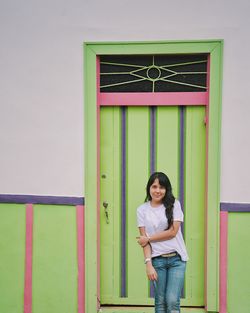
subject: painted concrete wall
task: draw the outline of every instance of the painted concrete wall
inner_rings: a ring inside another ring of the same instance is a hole
[[[219,38],[225,40],[224,53],[223,105],[222,122],[221,201],[234,202],[250,202],[248,190],[249,182],[249,171],[248,158],[250,151],[249,137],[250,127],[248,120],[250,111],[247,94],[249,82],[247,77],[250,67],[248,52],[250,48],[248,16],[250,5],[249,0],[229,1],[224,0],[204,2],[193,0],[187,2],[163,0],[155,2],[144,0],[119,2],[112,0],[103,2],[95,0],[51,1],[46,0],[21,2],[14,0],[1,3],[0,18],[0,37],[1,41],[0,58],[0,113],[0,140],[1,144],[0,165],[1,180],[0,185],[0,193],[52,195],[84,195],[83,176],[84,169],[83,156],[83,56],[82,42],[87,41],[120,41],[171,40]]]
[[[246,261],[250,255],[249,249],[245,249],[245,245],[239,248],[239,242],[247,242],[250,238],[249,228],[250,220],[250,213],[242,213],[234,212],[229,214],[228,219],[228,264],[227,266],[228,270],[227,293],[228,301],[227,305],[228,309],[228,313],[231,313],[239,311],[247,313],[249,311],[250,299],[249,295],[250,291],[249,284],[249,272],[250,268]],[[239,225],[236,230],[235,225]]]
[[[83,313],[84,285],[83,260],[82,256],[84,252],[83,237],[83,207],[70,205],[44,205],[38,204],[29,206],[24,204],[0,203],[0,245],[1,249],[0,276],[0,291],[2,296],[0,299],[0,312],[19,313],[23,312],[28,313],[34,312],[63,313],[61,312]],[[27,226],[28,222],[31,226]]]
[[[71,205],[30,205],[7,203],[0,203],[0,239],[1,255],[0,270],[1,274],[0,285],[0,312],[27,313],[33,312],[64,313],[72,312],[84,313],[84,271],[84,230],[83,207]],[[234,313],[239,312],[248,313],[250,304],[249,291],[249,277],[250,267],[248,262],[250,255],[249,249],[244,245],[239,246],[239,242],[249,242],[250,238],[249,227],[250,217],[248,204],[243,212],[235,204],[233,209],[223,204],[224,217],[221,221],[224,225],[221,229],[222,240],[220,247],[222,254],[220,269],[220,313]],[[205,312],[201,309],[201,311],[196,310],[187,312]],[[150,308],[148,312],[152,313],[154,308]]]

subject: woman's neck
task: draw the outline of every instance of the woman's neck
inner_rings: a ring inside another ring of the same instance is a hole
[[[156,202],[151,200],[150,203],[151,207],[158,207],[162,205],[162,204],[161,200],[160,202]]]

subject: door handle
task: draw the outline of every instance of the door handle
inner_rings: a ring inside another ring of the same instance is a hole
[[[108,202],[104,201],[103,204],[105,215],[106,220],[106,224],[109,224],[109,220],[108,207]]]

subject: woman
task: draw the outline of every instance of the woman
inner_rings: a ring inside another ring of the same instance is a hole
[[[138,207],[137,212],[137,218],[140,235],[137,239],[143,249],[147,275],[149,279],[154,282],[155,294],[155,313],[180,313],[180,302],[181,292],[183,287],[186,264],[188,257],[180,226],[183,221],[183,215],[179,201],[173,196],[171,184],[167,176],[161,172],[156,172],[151,175],[147,184],[146,191],[147,193],[145,203]]]

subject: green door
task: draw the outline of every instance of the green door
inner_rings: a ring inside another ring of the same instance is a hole
[[[205,106],[162,106],[156,107],[144,106],[133,106],[129,107],[101,107],[100,120],[100,217],[100,295],[101,305],[153,305],[152,289],[146,277],[142,251],[135,239],[138,234],[136,219],[136,209],[145,199],[145,186],[151,171],[163,171],[168,175],[172,183],[174,194],[181,201],[184,214],[183,232],[190,259],[188,262],[186,276],[181,305],[186,306],[204,306],[204,249],[205,235],[204,223],[205,207],[205,182],[206,128],[204,123],[205,113]]]

